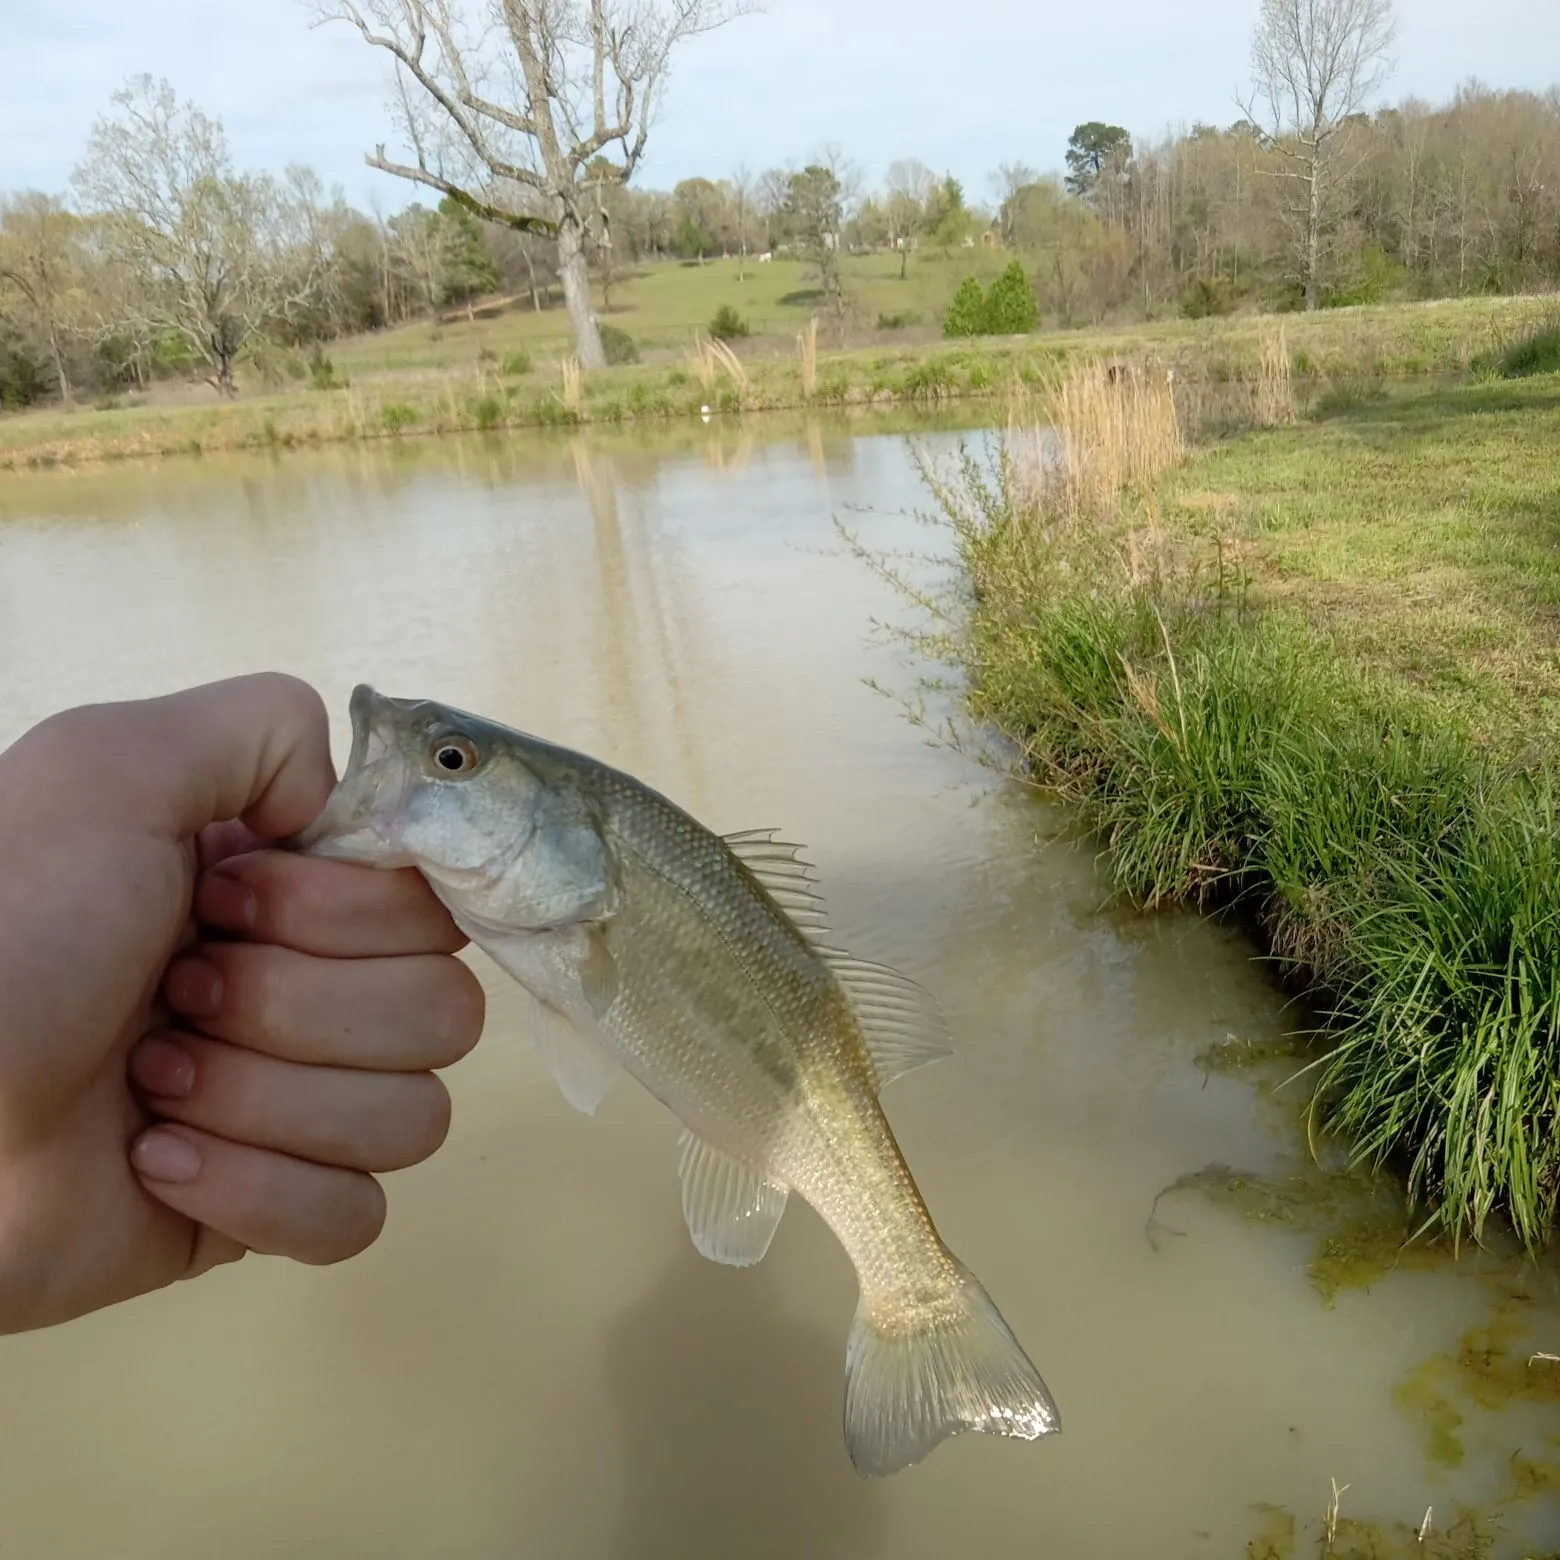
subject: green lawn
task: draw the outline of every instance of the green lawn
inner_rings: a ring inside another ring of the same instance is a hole
[[[1192,532],[1220,529],[1240,544],[1263,603],[1302,614],[1329,632],[1357,665],[1437,702],[1477,735],[1543,736],[1560,754],[1560,376],[1550,375],[1496,385],[1462,385],[1418,391],[1283,429],[1239,436],[1203,454],[1165,487],[1166,515]]]

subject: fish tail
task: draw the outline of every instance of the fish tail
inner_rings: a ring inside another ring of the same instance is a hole
[[[860,1300],[848,1341],[845,1392],[845,1432],[847,1448],[858,1473],[865,1477],[884,1477],[919,1461],[945,1439],[968,1430],[1031,1440],[1060,1430],[1059,1416],[1049,1390],[980,1283],[958,1262],[953,1307],[941,1306],[924,1327],[874,1327],[865,1293]]]

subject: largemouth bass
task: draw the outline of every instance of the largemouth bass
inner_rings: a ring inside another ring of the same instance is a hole
[[[348,767],[318,820],[294,842],[299,849],[344,861],[419,869],[466,935],[537,999],[541,1047],[568,1102],[591,1114],[624,1069],[679,1117],[682,1208],[694,1245],[708,1259],[742,1267],[763,1259],[793,1190],[816,1209],[852,1259],[860,1296],[846,1351],[844,1421],[848,1454],[862,1476],[889,1475],[921,1459],[946,1438],[967,1430],[1033,1440],[1061,1428],[1050,1392],[981,1285],[941,1241],[879,1104],[879,1088],[902,1073],[950,1052],[944,1023],[927,993],[897,972],[832,948],[801,849],[763,830],[719,837],[648,786],[588,757],[437,703],[391,699],[361,685],[351,697],[353,744]]]

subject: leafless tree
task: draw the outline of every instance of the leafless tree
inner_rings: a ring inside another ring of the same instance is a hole
[[[76,220],[56,197],[32,192],[0,205],[0,292],[8,287],[18,295],[34,331],[47,349],[61,399],[68,405],[73,396],[66,356],[66,340],[84,304],[75,238]]]
[[[319,19],[345,21],[356,27],[367,42],[393,56],[400,89],[400,126],[410,146],[412,161],[392,159],[381,145],[366,159],[370,166],[440,191],[482,217],[518,229],[542,229],[556,238],[560,276],[582,367],[593,370],[606,364],[591,300],[585,242],[591,208],[586,188],[605,163],[620,183],[638,168],[677,46],[751,8],[745,0],[383,0],[318,0]]]
[[[738,280],[744,280],[749,251],[749,236],[755,211],[758,187],[756,178],[747,166],[742,165],[735,170],[728,181],[739,255]]]
[[[1397,31],[1392,0],[1262,0],[1251,51],[1254,91],[1240,106],[1283,160],[1282,175],[1295,191],[1286,204],[1294,229],[1294,260],[1308,311],[1318,308],[1323,236],[1333,196],[1342,181],[1345,128],[1386,80],[1392,68],[1386,53]]]
[[[234,362],[252,335],[310,305],[317,280],[307,213],[268,176],[237,175],[231,170],[223,127],[192,104],[179,105],[171,85],[142,74],[113,96],[118,115],[94,121],[85,159],[73,178],[85,206],[99,217],[94,228],[107,260],[129,284],[110,297],[114,310],[100,316],[101,333],[143,338],[167,333],[176,337],[211,371],[211,381],[223,395],[235,395]]]

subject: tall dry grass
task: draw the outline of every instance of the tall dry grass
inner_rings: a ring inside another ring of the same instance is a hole
[[[583,376],[578,357],[571,356],[560,361],[561,388],[560,399],[567,410],[577,416],[582,407]]]
[[[1005,453],[1020,499],[1056,520],[1108,519],[1118,514],[1123,496],[1130,491],[1146,493],[1159,478],[1182,461],[1186,452],[1171,380],[1164,371],[1136,365],[1121,366],[1094,361],[1063,367],[1030,388],[1010,391]]]
[[[1282,426],[1294,422],[1296,417],[1291,378],[1291,359],[1284,329],[1281,324],[1277,331],[1264,336],[1259,367],[1253,390],[1253,414],[1258,425],[1266,427]]]
[[[818,330],[819,326],[818,317],[813,314],[804,330],[797,336],[800,354],[803,394],[810,399],[816,391],[817,383]]]
[[[693,347],[684,351],[684,358],[706,394],[712,392],[721,374],[728,376],[744,397],[750,388],[749,377],[740,359],[727,343],[713,338],[696,337]]]

